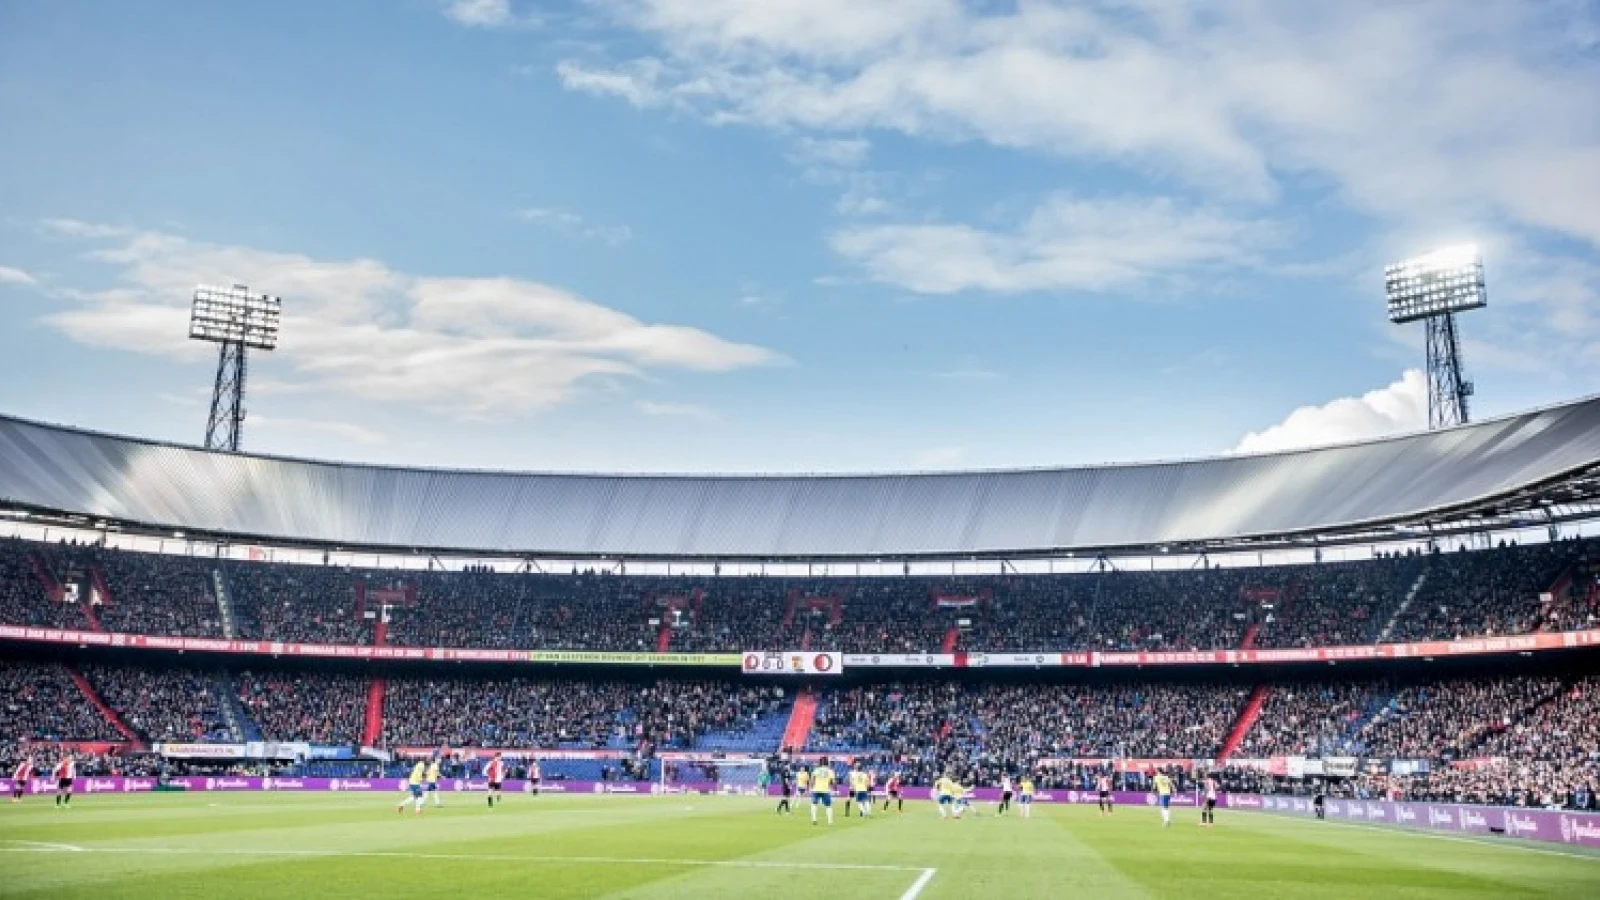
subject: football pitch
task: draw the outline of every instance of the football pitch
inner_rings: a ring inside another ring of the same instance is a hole
[[[1216,829],[1199,828],[1194,810],[1175,811],[1172,828],[1162,829],[1154,809],[1130,806],[1105,819],[1092,807],[1038,806],[1033,820],[994,816],[991,806],[959,822],[940,820],[929,803],[908,804],[906,813],[845,819],[838,805],[834,826],[811,826],[804,806],[791,817],[775,816],[767,799],[689,796],[508,796],[499,809],[487,809],[481,795],[450,794],[442,808],[396,814],[397,794],[193,794],[79,796],[70,810],[57,810],[46,795],[0,808],[0,897],[260,898],[475,896],[692,898],[804,896],[904,900],[957,898],[1134,897],[1207,898],[1600,896],[1600,854],[1509,840],[1456,838],[1247,813],[1221,813]]]

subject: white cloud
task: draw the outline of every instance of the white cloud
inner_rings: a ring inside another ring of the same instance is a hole
[[[375,260],[322,261],[300,255],[197,242],[158,232],[136,232],[109,241],[102,238],[88,256],[117,268],[123,285],[111,290],[63,294],[74,305],[47,320],[80,342],[187,360],[207,358],[210,349],[187,339],[187,308],[194,285],[229,277],[284,296],[283,339],[266,363],[279,371],[271,378],[277,394],[309,390],[436,409],[469,418],[523,414],[569,401],[581,386],[609,378],[639,378],[661,370],[724,372],[775,362],[780,357],[763,347],[727,341],[700,329],[667,323],[649,323],[549,285],[519,279],[421,276],[398,272]]]
[[[662,75],[662,68],[656,60],[643,59],[615,68],[593,68],[571,60],[559,62],[555,70],[563,86],[569,90],[600,96],[616,96],[636,107],[646,108],[662,105],[669,98],[656,86]]]
[[[47,231],[68,237],[95,238],[117,237],[129,235],[133,231],[122,227],[96,223],[89,223],[69,218],[53,218],[43,220],[42,225]]]
[[[516,21],[511,5],[510,0],[449,0],[444,7],[445,15],[459,24],[470,27],[491,28],[507,27]]]
[[[849,168],[860,166],[866,161],[871,148],[870,142],[860,138],[838,139],[823,139],[802,137],[794,143],[789,158],[798,165],[805,167],[818,166]]]
[[[1009,231],[988,231],[961,224],[897,224],[847,227],[833,234],[831,243],[837,253],[860,264],[872,279],[922,293],[939,294],[971,289],[1004,292],[1056,289],[1103,290],[1124,286],[1173,270],[1208,264],[1237,264],[1251,261],[1254,248],[1275,240],[1277,231],[1265,222],[1235,218],[1214,209],[1184,207],[1166,199],[1123,198],[1090,201],[1059,194],[1038,205],[1018,227]]]
[[[792,142],[788,155],[789,161],[797,166],[809,182],[838,188],[841,192],[834,209],[844,216],[861,217],[881,215],[891,212],[895,206],[885,195],[896,178],[892,174],[863,168],[872,149],[870,142],[861,138],[821,138],[801,137]]]
[[[1282,422],[1261,431],[1247,434],[1233,450],[1241,453],[1262,452],[1324,445],[1420,430],[1427,426],[1427,398],[1426,379],[1422,370],[1406,370],[1400,379],[1383,388],[1371,391],[1359,397],[1344,397],[1319,406],[1306,406],[1296,409]]]
[[[678,417],[694,419],[702,421],[715,421],[720,418],[715,411],[703,406],[693,404],[666,402],[638,401],[635,407],[647,415],[661,417]]]
[[[0,265],[0,284],[14,284],[31,285],[36,283],[35,277],[23,269]]]
[[[514,212],[515,217],[524,222],[552,229],[559,232],[597,241],[615,247],[626,243],[632,239],[633,233],[627,225],[601,225],[588,222],[579,214],[564,209],[544,207],[525,207]]]
[[[718,121],[835,135],[878,129],[949,141],[966,140],[1134,167],[1160,178],[1176,177],[1234,198],[1270,199],[1284,181],[1307,173],[1334,187],[1355,207],[1404,222],[1422,215],[1492,215],[1600,243],[1600,93],[1600,60],[1589,50],[1597,16],[1592,5],[1481,0],[1466,15],[1456,0],[1303,4],[1232,0],[1192,6],[1141,0],[1095,0],[1075,5],[940,0],[599,0],[615,19],[650,42],[647,52],[607,63],[564,61],[556,70],[569,90],[621,97],[637,107],[676,107]]]

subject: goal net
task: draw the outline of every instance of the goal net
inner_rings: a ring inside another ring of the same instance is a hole
[[[755,759],[719,758],[710,756],[679,756],[662,760],[660,772],[660,789],[662,793],[692,793],[738,795],[758,795],[762,788],[762,776],[767,772],[765,760]]]

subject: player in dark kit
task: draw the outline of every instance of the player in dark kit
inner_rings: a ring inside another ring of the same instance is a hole
[[[26,790],[27,783],[33,774],[33,759],[25,758],[17,764],[12,777],[13,781],[12,803],[20,803]]]
[[[70,754],[60,760],[55,767],[53,773],[57,783],[57,790],[55,798],[56,805],[70,808],[76,772],[76,762]]]
[[[781,798],[775,812],[779,814],[792,814],[791,799],[794,789],[792,779],[787,771],[778,775],[781,792]]]
[[[491,809],[501,797],[502,785],[505,775],[506,766],[501,754],[496,752],[486,767],[485,771],[487,782],[487,804]]]
[[[884,811],[888,811],[892,802],[897,804],[897,811],[903,813],[903,797],[901,792],[902,782],[899,772],[893,772],[886,784],[886,797]]]
[[[1212,827],[1215,823],[1215,812],[1218,796],[1218,785],[1215,777],[1207,774],[1203,783],[1203,803],[1201,823],[1204,827]]]
[[[1325,789],[1322,782],[1318,782],[1316,786],[1313,801],[1313,807],[1316,819],[1321,820],[1325,818]]]

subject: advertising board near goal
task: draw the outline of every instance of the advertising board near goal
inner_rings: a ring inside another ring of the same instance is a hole
[[[844,668],[844,654],[835,652],[792,650],[788,651],[746,651],[741,656],[741,669],[746,674],[771,675],[840,675]]]

